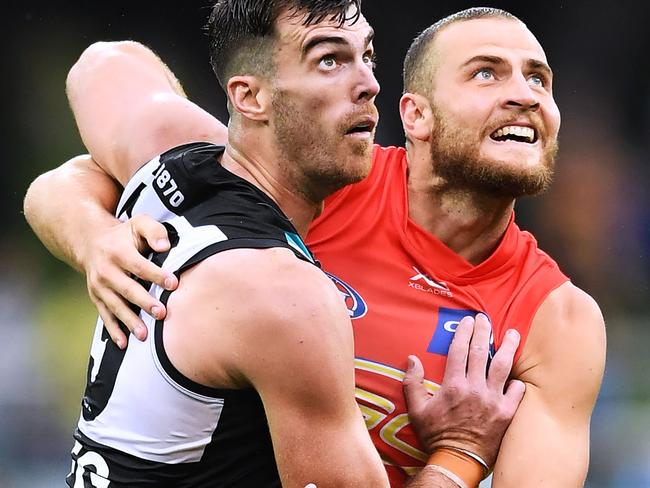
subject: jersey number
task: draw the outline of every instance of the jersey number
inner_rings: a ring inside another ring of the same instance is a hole
[[[155,182],[155,186],[161,190],[162,190],[162,196],[166,197],[170,205],[175,208],[181,205],[185,198],[183,194],[178,188],[178,186],[167,169],[165,169],[165,165],[161,163],[154,173]]]
[[[109,476],[109,468],[105,460],[98,454],[89,450],[80,456],[82,449],[82,445],[76,440],[71,454],[73,459],[71,470],[66,479],[68,486],[75,488],[108,488],[110,483]]]

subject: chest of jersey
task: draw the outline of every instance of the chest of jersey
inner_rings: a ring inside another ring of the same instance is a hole
[[[392,486],[401,486],[406,478],[422,466],[427,457],[419,445],[408,420],[401,383],[409,354],[417,355],[424,365],[426,385],[433,393],[443,378],[448,349],[459,322],[464,316],[484,312],[491,321],[493,335],[491,353],[499,345],[507,328],[515,328],[520,332],[523,344],[538,306],[550,291],[566,280],[553,261],[538,249],[532,236],[519,230],[512,219],[498,247],[488,259],[476,266],[470,264],[410,219],[407,192],[407,162],[404,150],[397,148],[376,148],[373,157],[373,169],[367,179],[342,191],[328,200],[323,214],[311,227],[307,242],[326,272],[330,273],[346,304],[352,321],[355,343],[357,399],[374,443],[385,462]]]
[[[434,273],[427,269],[402,246],[385,234],[375,232],[365,238],[362,252],[330,252],[326,246],[313,249],[339,290],[347,306],[353,325],[355,345],[356,395],[370,433],[388,469],[393,486],[399,486],[407,474],[412,474],[423,465],[427,457],[420,447],[409,423],[401,383],[409,354],[416,354],[423,362],[428,387],[433,393],[438,387],[443,377],[447,351],[458,323],[464,316],[486,311],[478,294],[470,287],[463,287],[436,279]]]

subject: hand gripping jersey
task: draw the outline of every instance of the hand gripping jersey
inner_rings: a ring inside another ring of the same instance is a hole
[[[533,318],[539,306],[549,293],[567,280],[553,260],[539,249],[533,236],[519,229],[512,219],[500,244],[492,256],[476,267],[471,265],[409,219],[406,176],[407,162],[404,148],[374,148],[372,171],[366,180],[343,189],[328,199],[323,213],[313,224],[307,237],[307,244],[336,284],[346,302],[354,328],[357,398],[373,440],[383,459],[393,487],[402,486],[407,475],[412,475],[426,462],[427,456],[418,443],[407,416],[401,385],[408,354],[415,354],[422,360],[429,390],[434,391],[442,381],[448,348],[461,318],[483,312],[489,317],[493,331],[493,345],[499,347],[507,328],[517,328],[525,342]]]
[[[124,352],[116,347],[98,319],[92,346],[86,387],[72,455],[72,470],[65,481],[73,488],[139,487],[280,487],[266,419],[260,398],[253,389],[234,390],[210,388],[193,382],[177,371],[167,357],[162,339],[164,324],[140,313],[149,330],[146,342],[131,340]],[[145,213],[166,224],[172,245],[170,252],[152,256],[153,261],[178,275],[210,255],[230,249],[283,247],[293,250],[297,258],[314,262],[293,226],[274,202],[255,186],[223,169],[217,160],[224,148],[197,142],[176,148],[156,158],[141,168],[128,183],[118,207],[117,217],[124,220],[137,213]],[[166,303],[170,293],[152,285],[150,292]]]

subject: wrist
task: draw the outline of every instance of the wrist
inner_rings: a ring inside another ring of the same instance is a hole
[[[77,225],[76,238],[69,241],[72,256],[75,262],[74,265],[83,273],[87,275],[96,257],[96,251],[100,246],[100,242],[105,241],[109,230],[120,224],[119,220],[109,213],[103,211],[92,215],[88,214],[83,215],[87,221],[86,225]]]
[[[436,449],[429,458],[426,466],[446,476],[461,488],[476,488],[479,484],[489,473],[489,466],[479,456],[463,449],[446,447]]]

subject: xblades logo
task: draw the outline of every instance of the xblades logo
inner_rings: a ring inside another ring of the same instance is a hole
[[[416,274],[409,279],[409,287],[421,291],[437,295],[448,297],[453,297],[453,294],[445,282],[433,280],[432,278],[419,270],[414,266],[412,267]]]

